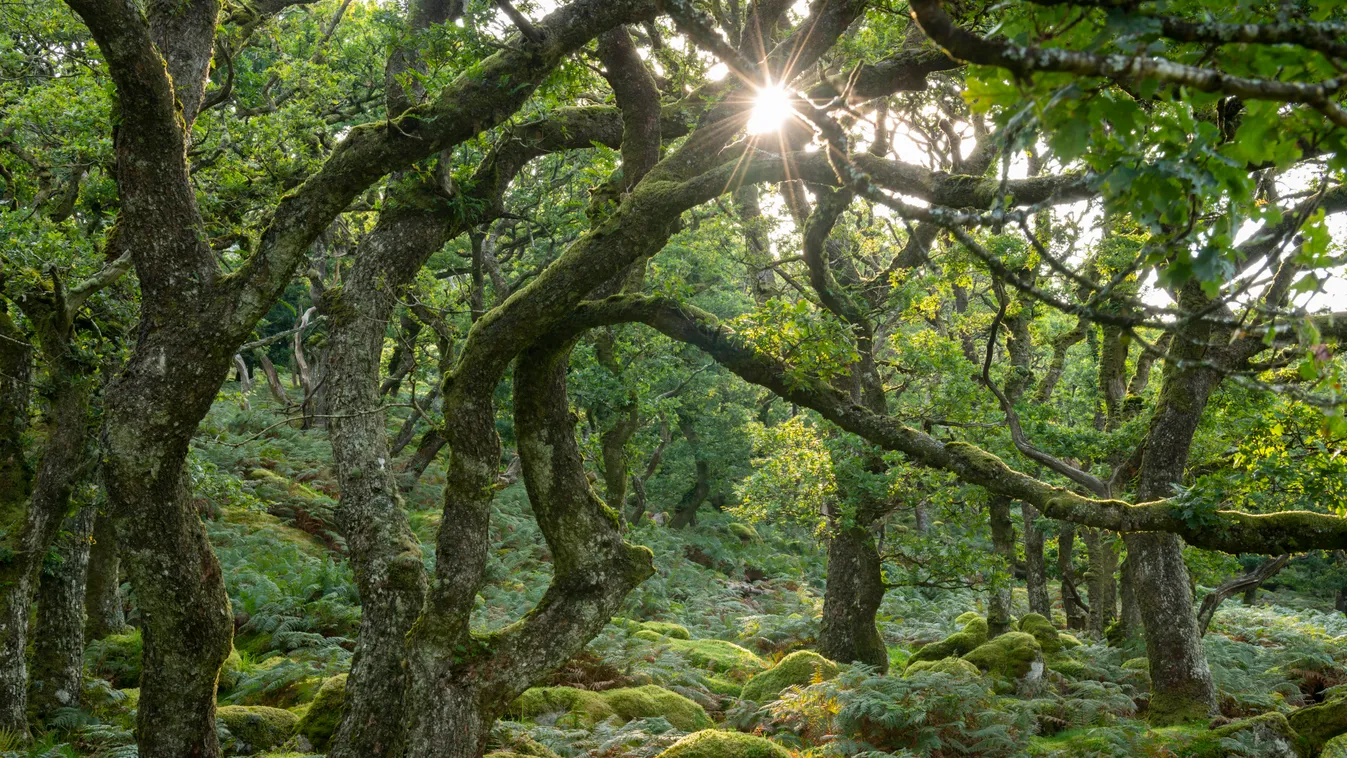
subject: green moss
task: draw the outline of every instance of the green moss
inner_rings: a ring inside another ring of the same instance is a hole
[[[732,535],[744,543],[752,543],[761,542],[761,538],[753,527],[739,523],[730,523],[727,527],[727,531]]]
[[[137,687],[141,676],[143,643],[140,630],[136,629],[128,633],[110,635],[91,644],[86,652],[86,663],[90,670],[98,677],[109,680],[115,688]]]
[[[684,655],[695,666],[727,674],[733,679],[744,680],[769,667],[767,663],[754,653],[736,644],[721,640],[681,640],[665,638],[664,640],[674,650]]]
[[[1325,743],[1319,758],[1347,758],[1347,735],[1342,735],[1329,740]]]
[[[1304,744],[1312,751],[1318,751],[1332,739],[1347,732],[1347,697],[1332,698],[1323,703],[1299,709],[1286,715],[1291,728],[1304,740]]]
[[[1085,664],[1065,655],[1059,654],[1046,657],[1046,668],[1073,679],[1079,679],[1086,678],[1088,674],[1088,669]]]
[[[1058,638],[1064,649],[1082,647],[1084,643],[1082,643],[1076,636],[1063,632],[1058,632]]]
[[[218,689],[220,693],[225,693],[233,689],[240,681],[244,664],[240,652],[235,648],[231,648],[231,652],[222,667],[219,677]]]
[[[1275,756],[1293,756],[1303,754],[1298,747],[1299,739],[1295,731],[1284,714],[1272,712],[1235,722],[1210,731],[1211,741],[1199,739],[1190,744],[1190,752],[1185,754],[1197,758],[1223,758],[1230,753],[1220,744],[1224,740],[1237,737],[1241,732],[1252,732],[1256,734],[1260,743],[1264,745],[1264,755]]]
[[[635,638],[653,642],[659,642],[663,640],[664,636],[654,631],[647,629],[640,629],[632,635]]]
[[[1033,635],[1022,632],[1009,632],[979,646],[965,655],[963,659],[992,675],[1004,679],[1019,679],[1030,673],[1036,663],[1042,663],[1042,651]]]
[[[261,751],[281,745],[294,734],[298,719],[293,713],[282,709],[260,706],[226,706],[216,709],[217,721],[226,727],[235,741],[231,752],[246,754]]]
[[[559,714],[557,725],[587,728],[612,717],[624,722],[637,718],[663,717],[679,730],[686,731],[709,728],[713,723],[702,707],[688,698],[658,686],[646,686],[595,692],[566,687],[533,688],[522,694],[512,706],[512,712],[525,719],[535,719],[541,716]]]
[[[651,621],[642,623],[641,626],[644,630],[652,631],[659,635],[682,640],[690,640],[691,636],[687,628],[680,625],[668,622]]]
[[[711,675],[702,676],[702,684],[714,694],[738,698],[742,696],[743,686],[727,679]]]
[[[970,623],[976,620],[981,619],[986,620],[980,614],[974,611],[970,611],[964,613],[957,617],[954,622],[956,626],[965,627]]]
[[[790,754],[784,749],[766,739],[736,732],[713,730],[707,730],[688,735],[660,754],[657,758],[790,758]]]
[[[981,671],[973,664],[960,658],[947,658],[933,661],[919,661],[910,665],[903,674],[904,678],[923,672],[930,672],[957,675],[981,676]]]
[[[647,685],[640,687],[611,690],[598,693],[623,722],[638,718],[663,717],[681,731],[695,731],[709,728],[714,724],[703,708],[688,698],[658,686]]]
[[[776,699],[779,694],[788,687],[808,685],[814,681],[816,676],[823,680],[831,679],[837,676],[839,670],[837,664],[814,652],[802,650],[792,653],[784,658],[774,667],[751,678],[743,687],[742,698],[756,702],[763,703]]]
[[[1018,627],[1020,632],[1031,634],[1038,642],[1044,654],[1051,655],[1060,651],[1063,647],[1059,632],[1047,618],[1039,614],[1030,613],[1020,619]]]
[[[1149,663],[1147,658],[1142,657],[1126,660],[1121,667],[1125,670],[1145,671],[1149,673]]]
[[[315,750],[326,752],[344,714],[345,709],[347,674],[341,674],[325,680],[300,719],[297,729],[313,746]]]
[[[987,620],[972,613],[963,615],[958,618],[966,621],[963,630],[940,641],[925,646],[913,654],[909,659],[908,666],[921,661],[931,661],[958,656],[970,652],[987,641],[988,633]]]
[[[524,719],[531,719],[550,714],[560,714],[557,723],[563,726],[576,726],[588,728],[617,714],[600,693],[566,687],[545,687],[528,689],[513,703],[511,711]]]

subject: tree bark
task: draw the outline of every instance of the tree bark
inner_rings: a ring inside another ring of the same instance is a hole
[[[83,676],[84,628],[84,602],[90,545],[96,514],[96,507],[85,506],[64,521],[65,530],[57,541],[54,550],[57,560],[41,577],[38,592],[38,610],[30,690],[30,708],[38,720],[46,723],[60,708],[79,708]]]
[[[0,731],[28,735],[25,710],[26,666],[25,653],[32,581],[26,577],[30,574],[32,529],[28,526],[29,512],[25,507],[30,493],[33,472],[28,464],[23,444],[24,434],[29,425],[32,348],[25,335],[15,326],[7,311],[7,304],[0,302],[0,532],[0,546],[15,553],[14,557],[0,564]]]
[[[1073,523],[1061,522],[1058,541],[1058,570],[1061,577],[1061,601],[1069,629],[1077,630],[1086,628],[1086,614],[1078,601],[1077,580],[1075,574],[1073,557],[1076,527]]]
[[[1265,561],[1252,570],[1226,581],[1203,598],[1197,616],[1200,632],[1205,634],[1214,615],[1226,598],[1237,593],[1245,592],[1246,604],[1253,604],[1248,595],[1253,592],[1255,600],[1257,590],[1265,581],[1273,576],[1283,568],[1290,555],[1282,555]]]
[[[343,287],[329,291],[320,305],[329,318],[328,402],[332,410],[330,434],[341,493],[336,518],[347,544],[361,597],[363,619],[347,687],[347,709],[330,751],[334,758],[400,755],[404,739],[405,639],[423,606],[427,584],[420,543],[410,528],[393,469],[386,431],[386,413],[380,409],[380,360],[387,330],[398,296],[433,253],[441,248],[457,227],[447,223],[435,187],[402,184],[399,201],[381,215],[375,228],[362,242]]]
[[[1089,567],[1088,588],[1090,609],[1089,616],[1089,631],[1097,637],[1102,638],[1106,629],[1117,617],[1117,586],[1115,576],[1117,565],[1116,539],[1106,531],[1083,527],[1081,531],[1087,546]]]
[[[537,522],[552,553],[554,579],[538,605],[518,623],[490,637],[473,636],[468,623],[489,547],[489,506],[500,453],[489,393],[469,382],[457,383],[445,394],[451,453],[446,510],[438,547],[440,559],[423,616],[409,635],[409,754],[429,758],[477,758],[484,752],[492,723],[525,688],[579,651],[609,620],[630,590],[653,573],[651,552],[622,542],[620,519],[591,489],[576,439],[566,391],[566,366],[573,342],[544,339],[542,347],[524,352],[516,365],[514,381],[516,429],[525,482]]]
[[[1016,555],[1014,526],[1010,516],[1011,499],[994,495],[989,498],[988,507],[994,553],[1004,561],[1008,576],[1006,582],[993,586],[989,600],[988,620],[989,636],[996,637],[1009,631],[1013,621],[1012,596],[1011,589],[1013,582],[1015,559]]]
[[[1132,560],[1130,556],[1122,564],[1120,575],[1120,585],[1121,611],[1119,620],[1121,625],[1120,632],[1117,636],[1122,641],[1141,640],[1143,633],[1143,625],[1140,607],[1135,588],[1135,579],[1132,575]]]
[[[104,514],[99,514],[94,525],[88,563],[85,603],[86,617],[85,638],[89,641],[99,640],[109,635],[124,632],[127,627],[122,599],[120,595],[120,563],[115,526],[111,518]]]
[[[888,671],[888,652],[876,624],[876,615],[885,593],[881,559],[869,529],[854,526],[839,526],[828,542],[827,582],[819,641],[819,652],[829,659],[841,662],[860,662],[874,667],[883,672]]]
[[[701,505],[710,494],[710,462],[704,457],[698,434],[691,416],[679,412],[678,425],[693,452],[695,460],[695,480],[693,485],[681,498],[670,524],[674,528],[683,528],[696,524],[696,514]]]
[[[1034,525],[1038,516],[1037,511],[1032,505],[1021,503],[1024,533],[1026,585],[1030,610],[1051,619],[1051,601],[1048,591],[1044,547],[1044,534]]]

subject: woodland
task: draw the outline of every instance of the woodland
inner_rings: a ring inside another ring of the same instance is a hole
[[[950,758],[954,756],[1347,756],[1347,249],[1347,3],[1329,0],[0,0],[0,756],[446,758]]]

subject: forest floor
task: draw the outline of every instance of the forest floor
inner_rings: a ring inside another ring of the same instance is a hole
[[[749,527],[707,507],[697,526],[677,531],[648,522],[632,529],[628,539],[653,549],[658,573],[630,595],[623,612],[576,660],[515,704],[515,713],[494,730],[492,749],[507,755],[606,758],[782,755],[753,740],[668,749],[688,734],[708,727],[758,735],[798,756],[1038,756],[1295,755],[1271,728],[1216,732],[1206,723],[1150,731],[1144,722],[1148,675],[1138,647],[1117,648],[1075,632],[1084,644],[1054,652],[1031,675],[1006,680],[954,665],[903,676],[912,653],[961,630],[969,612],[985,614],[985,592],[896,587],[888,592],[878,620],[892,659],[888,676],[799,655],[776,667],[790,653],[809,649],[818,631],[826,562],[812,535],[765,525]],[[248,411],[230,385],[206,421],[191,463],[197,494],[224,571],[236,621],[235,650],[220,681],[221,735],[231,753],[293,756],[320,754],[334,726],[360,619],[357,591],[331,518],[337,493],[325,431],[290,426],[255,392]],[[1347,679],[1347,617],[1332,610],[1332,599],[1297,591],[1292,580],[1248,606],[1226,602],[1205,640],[1220,695],[1221,724],[1261,714],[1286,712],[1330,698]],[[138,692],[140,639],[134,631],[89,645],[85,709],[68,713],[33,748],[0,755],[134,756],[131,731]],[[518,618],[541,597],[550,576],[548,551],[531,517],[522,484],[500,491],[492,524],[494,545],[476,615],[481,630],[497,628]],[[433,465],[406,496],[414,528],[423,541],[427,568],[433,564],[442,470]],[[1024,590],[1014,590],[1017,613],[1028,613]]]

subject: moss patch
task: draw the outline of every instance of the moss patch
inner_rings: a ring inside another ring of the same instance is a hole
[[[315,750],[326,752],[344,714],[345,709],[347,674],[341,674],[325,680],[299,721],[297,727],[298,733],[304,736],[313,746]]]
[[[683,696],[655,685],[648,685],[640,687],[617,689],[598,693],[623,722],[638,718],[662,717],[679,730],[688,732],[711,728],[714,724],[702,706]]]
[[[987,641],[988,633],[987,621],[982,617],[969,613],[958,618],[965,621],[963,630],[940,641],[925,646],[913,654],[908,661],[909,667],[916,662],[940,660],[946,658],[963,655],[970,652]]]
[[[517,698],[510,709],[521,718],[532,719],[551,714],[559,714],[557,725],[588,728],[615,715],[615,711],[599,693],[567,687],[530,688]]]
[[[753,527],[739,523],[730,523],[726,528],[730,534],[746,544],[760,542],[761,538]]]
[[[751,678],[745,685],[742,692],[742,698],[756,702],[763,703],[776,699],[780,692],[791,686],[803,686],[812,683],[816,676],[823,680],[831,679],[837,676],[839,669],[835,663],[812,651],[797,651],[785,657],[774,667]]]
[[[904,678],[923,672],[943,673],[955,675],[981,676],[981,671],[973,664],[961,658],[947,658],[934,661],[919,661],[909,666],[903,674]]]
[[[1338,697],[1317,705],[1301,708],[1288,714],[1286,718],[1291,728],[1304,740],[1304,744],[1312,751],[1319,751],[1332,739],[1347,732],[1347,697]]]
[[[684,640],[690,640],[691,636],[688,629],[684,626],[668,622],[650,621],[652,622],[642,622],[641,627],[645,630],[652,631],[659,635],[675,639]]]
[[[1058,631],[1047,618],[1039,614],[1031,613],[1021,618],[1018,627],[1019,631],[1034,636],[1044,654],[1051,655],[1060,651],[1064,646]]]
[[[689,735],[680,740],[663,752],[657,758],[790,758],[790,754],[778,745],[762,738],[740,733],[716,730],[708,730]]]
[[[981,670],[1003,679],[1019,679],[1029,674],[1036,663],[1042,663],[1042,651],[1033,635],[1022,632],[1009,632],[979,646],[962,657],[964,660],[976,666]]]
[[[238,754],[249,754],[279,746],[294,734],[298,719],[293,713],[285,710],[263,706],[225,706],[217,709],[217,720],[227,728],[233,738],[229,751]]]

